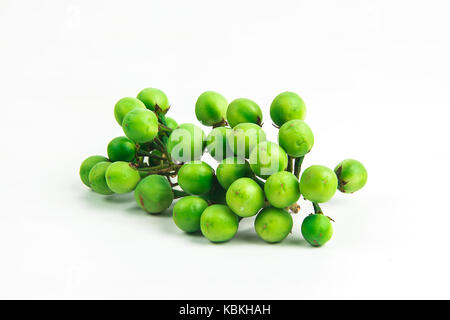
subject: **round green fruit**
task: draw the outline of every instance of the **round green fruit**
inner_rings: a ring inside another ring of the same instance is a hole
[[[278,208],[285,208],[290,206],[298,201],[300,194],[299,183],[295,175],[290,172],[286,171],[282,171],[275,173],[268,178],[264,186],[264,191],[267,199],[272,206]]]
[[[122,126],[123,120],[126,115],[127,114],[131,111],[137,108],[144,109],[146,108],[143,102],[135,98],[130,97],[126,97],[121,99],[115,104],[114,111],[114,115],[117,122]]]
[[[161,112],[166,113],[170,106],[168,99],[165,93],[159,89],[153,88],[146,88],[139,92],[137,98],[145,104],[146,108],[152,111]]]
[[[200,161],[193,161],[183,165],[178,172],[178,181],[179,185],[185,192],[196,195],[206,194],[211,190],[213,182],[214,170],[207,163]]]
[[[341,192],[348,193],[352,193],[357,191],[364,187],[367,181],[368,175],[367,171],[361,162],[353,159],[346,159],[339,163],[334,170],[338,179],[338,188]]]
[[[105,195],[109,195],[113,194],[113,192],[108,186],[106,180],[105,174],[107,169],[111,164],[111,162],[99,162],[90,170],[89,177],[89,182],[92,189],[94,191],[100,194]]]
[[[203,212],[208,206],[208,203],[203,199],[197,196],[187,196],[177,201],[173,208],[173,219],[178,228],[179,228],[185,232],[196,232],[200,230],[200,219]]]
[[[224,205],[216,204],[217,205],[212,205],[205,209],[202,214],[200,220],[201,232],[206,238],[212,242],[224,242],[229,240],[233,238],[237,232],[239,223],[238,218],[228,207]]]
[[[206,147],[208,151],[215,160],[221,161],[225,158],[234,154],[230,147],[229,148],[228,140],[232,131],[232,129],[224,127],[217,127],[212,130],[208,135],[206,141]]]
[[[90,187],[89,179],[89,175],[90,171],[97,163],[102,162],[109,161],[106,157],[98,155],[94,155],[87,158],[83,161],[80,167],[79,172],[80,177],[82,181],[86,186]]]
[[[247,177],[251,177],[251,171],[249,163],[245,160],[234,157],[230,157],[223,160],[218,166],[216,170],[216,174],[218,181],[222,187],[226,190],[235,181],[240,178]]]
[[[272,142],[265,141],[260,143],[251,151],[249,160],[250,164],[252,170],[256,175],[265,179],[276,172],[285,170],[288,164],[288,159],[287,155],[283,149],[277,144]]]
[[[154,174],[156,175],[150,175],[141,180],[137,186],[135,190],[135,199],[139,206],[147,212],[152,214],[156,214],[160,213],[166,209],[173,203],[174,195],[170,184],[166,177]]]
[[[228,104],[227,100],[220,94],[216,92],[212,91],[206,91],[201,94],[197,100],[195,107],[195,113],[197,118],[203,125],[208,126],[215,126],[224,123]]]
[[[173,118],[169,117],[166,116],[165,118],[166,126],[171,129],[174,130],[178,127],[178,123]]]
[[[309,153],[312,148],[314,144],[314,137],[312,132],[309,126],[302,120],[290,120],[282,125],[280,129],[279,128],[278,139],[279,145],[284,149],[289,156],[294,157],[301,157]]]
[[[249,99],[243,98],[239,98],[232,101],[229,105],[226,113],[228,124],[233,128],[241,123],[252,123],[261,126],[263,118],[262,112],[259,106],[253,101]]]
[[[313,246],[320,246],[324,245],[327,241],[331,239],[333,232],[333,228],[330,219],[326,216],[322,214],[312,214],[305,218],[302,224],[301,229],[302,234],[305,240]]]
[[[332,170],[327,167],[319,165],[314,165],[307,168],[303,173],[300,180],[300,191],[304,198],[313,202],[321,203],[329,201],[334,195],[336,191],[338,183],[336,175]]]
[[[144,109],[134,109],[127,114],[124,119],[122,125],[125,134],[128,138],[137,143],[144,143],[152,141],[156,137],[158,133],[158,120],[154,112]]]
[[[291,231],[293,224],[293,220],[291,216],[287,211],[277,208],[271,207],[267,207],[262,210],[257,216],[255,220],[255,228],[256,232],[260,238],[267,242],[272,243],[280,242],[286,238]]]
[[[241,217],[249,217],[257,214],[259,210],[263,207],[265,199],[263,190],[253,179],[249,178],[240,178],[232,183],[228,189],[226,195],[226,200],[227,204],[234,213]]]
[[[297,120],[304,120],[306,116],[306,107],[303,100],[300,96],[293,92],[283,92],[275,97],[271,105],[270,110],[270,115],[272,120],[276,125],[281,126],[288,121],[296,119]]]
[[[131,162],[135,160],[136,156],[136,150],[137,152],[136,144],[127,137],[121,136],[122,137],[117,137],[110,141],[107,147],[107,151],[109,159],[114,162],[117,161],[122,161]]]
[[[234,154],[240,158],[248,158],[252,150],[255,146],[261,142],[266,141],[266,135],[260,126],[252,123],[242,123],[237,125],[233,128],[232,132],[228,141],[230,148],[233,150]]]
[[[206,144],[206,138],[204,133],[202,129],[195,125],[190,123],[180,124],[177,129],[173,130],[168,139],[167,146],[168,151],[173,159],[179,162],[186,162],[194,160],[198,160],[202,157]]]
[[[121,161],[118,161],[111,164],[107,169],[105,174],[108,186],[113,192],[121,194],[126,193],[133,191],[140,180],[140,175],[138,170],[129,163]]]

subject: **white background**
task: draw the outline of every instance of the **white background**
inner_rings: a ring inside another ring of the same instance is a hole
[[[1,117],[0,298],[225,298],[229,299],[394,298],[449,298],[449,175],[450,1],[347,1],[120,1],[0,1],[0,103]],[[276,131],[271,125],[268,109],[273,98],[282,91],[292,90],[304,97],[308,110],[307,121],[313,129],[316,143],[303,165],[321,164],[333,167],[344,158],[357,158],[366,165],[370,177],[365,188],[353,195],[338,194],[322,208],[336,220],[334,238],[322,248],[312,248],[300,237],[301,220],[312,211],[308,203],[301,203],[303,210],[295,218],[293,233],[281,244],[267,245],[254,234],[252,218],[241,223],[237,236],[228,243],[216,245],[199,236],[185,235],[174,226],[170,213],[152,217],[139,210],[132,195],[105,197],[92,193],[81,184],[78,174],[80,162],[91,154],[105,154],[108,141],[122,133],[113,116],[113,106],[120,97],[136,95],[143,87],[158,87],[166,92],[173,106],[168,114],[181,122],[195,122],[194,104],[201,91],[217,90],[228,98],[249,97],[263,108],[267,135],[276,142]]]

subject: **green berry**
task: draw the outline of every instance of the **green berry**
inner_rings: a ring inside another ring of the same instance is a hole
[[[108,186],[106,180],[105,174],[107,169],[111,164],[111,162],[105,162],[100,162],[95,165],[90,171],[89,176],[89,182],[92,189],[94,191],[100,194],[105,195],[109,195],[113,194],[113,192]]]
[[[249,163],[245,160],[234,157],[230,157],[223,160],[218,166],[216,170],[216,175],[219,183],[224,189],[228,189],[231,184],[238,179],[244,177],[251,177],[251,171]]]
[[[253,101],[249,99],[243,98],[239,98],[232,101],[229,105],[226,113],[227,117],[228,124],[233,128],[241,123],[250,123],[257,124],[259,127],[262,123],[263,117],[262,112],[259,106]]]
[[[206,141],[206,147],[208,151],[214,159],[218,161],[222,161],[226,157],[234,154],[229,145],[228,140],[232,131],[232,129],[224,127],[217,127],[212,130],[208,135]]]
[[[288,164],[288,159],[287,155],[283,149],[277,144],[272,142],[265,141],[258,144],[251,152],[249,160],[250,164],[252,170],[256,175],[265,179],[276,172],[285,170]]]
[[[205,209],[202,214],[200,220],[201,232],[206,238],[212,242],[224,242],[229,240],[233,238],[237,232],[239,223],[238,218],[228,207],[224,205],[216,204],[217,205],[212,205]]]
[[[257,214],[259,210],[263,207],[265,198],[264,197],[264,193],[260,186],[256,182],[250,178],[240,178],[232,183],[228,189],[226,195],[226,201],[231,210],[239,216],[244,217],[249,217]]]
[[[206,194],[211,190],[213,182],[214,170],[207,163],[200,161],[193,161],[195,162],[190,162],[183,165],[178,172],[178,182],[180,187],[186,192],[196,195]]]
[[[96,164],[100,162],[109,161],[106,157],[97,155],[95,155],[89,157],[83,161],[80,167],[79,172],[80,177],[82,181],[86,186],[90,187],[89,179],[89,175],[90,171]]]
[[[261,142],[266,141],[266,135],[260,126],[252,123],[242,123],[237,125],[233,128],[232,132],[228,141],[230,147],[234,152],[234,154],[240,158],[248,158],[252,149]]]
[[[173,130],[177,128],[178,127],[178,123],[173,118],[165,116],[167,117],[165,117],[166,125],[167,127]]]
[[[166,209],[173,203],[174,195],[170,184],[166,177],[159,175],[154,174],[146,177],[140,181],[135,190],[135,199],[139,206],[147,212],[152,214],[156,214],[160,213]]]
[[[208,126],[214,126],[223,123],[225,120],[228,103],[226,99],[220,94],[216,92],[212,91],[206,91],[201,94],[197,100],[195,107],[195,113],[197,118],[203,125]]]
[[[144,143],[152,141],[156,137],[158,133],[158,120],[154,112],[144,109],[134,109],[127,114],[124,119],[122,125],[125,134],[128,138],[137,143]]]
[[[310,128],[304,121],[300,120],[290,120],[282,125],[280,129],[279,128],[278,139],[279,145],[284,149],[289,156],[294,157],[301,157],[309,153],[312,148],[314,144],[314,137],[312,132]]]
[[[267,207],[262,210],[257,216],[255,220],[255,229],[259,237],[265,241],[270,243],[274,243],[279,242],[285,239],[291,231],[293,224],[293,220],[291,216],[287,211],[277,208],[271,207]]]
[[[326,216],[322,214],[312,214],[305,218],[302,224],[301,229],[302,234],[306,241],[313,246],[320,246],[324,245],[327,241],[331,239],[333,232],[333,228],[330,219]]]
[[[313,202],[321,203],[329,201],[334,195],[336,191],[338,183],[336,175],[332,170],[327,167],[319,165],[314,165],[307,168],[303,173],[300,180],[300,191],[304,198]]]
[[[290,206],[298,201],[300,194],[299,183],[295,175],[290,172],[286,171],[282,171],[275,173],[268,178],[264,186],[264,191],[267,199],[271,205],[277,208],[285,208]]]
[[[117,137],[110,141],[107,147],[107,151],[109,159],[114,162],[117,161],[122,161],[131,162],[135,160],[137,148],[135,143],[128,138],[123,136]]]
[[[114,192],[120,194],[127,193],[133,191],[140,180],[140,175],[138,170],[129,163],[121,161],[113,162],[107,169],[105,173],[108,187]]]
[[[165,93],[159,89],[153,88],[146,88],[139,92],[136,98],[144,103],[148,110],[157,112],[161,111],[164,113],[166,113],[170,106],[168,99]]]
[[[131,111],[137,108],[144,109],[146,108],[143,102],[135,98],[130,97],[126,97],[121,99],[115,104],[114,110],[114,114],[116,121],[120,124],[118,125],[122,125],[124,117]]]
[[[297,120],[304,120],[306,116],[306,107],[303,100],[300,96],[293,92],[283,92],[275,97],[271,105],[270,110],[270,115],[272,120],[276,125],[281,126],[288,121],[296,119]]]
[[[357,191],[364,187],[367,181],[368,176],[367,171],[361,162],[353,159],[344,160],[336,166],[335,170],[338,180],[338,188],[341,192],[348,193],[352,193]]]
[[[206,144],[206,138],[204,133],[202,129],[195,125],[188,123],[184,123],[186,124],[182,124],[170,134],[167,144],[168,151],[173,159],[179,162],[186,162],[194,160],[198,160],[202,157]]]
[[[179,228],[185,232],[196,232],[200,230],[200,219],[203,212],[208,206],[208,203],[203,199],[197,196],[187,196],[177,201],[173,208],[173,219],[178,228]]]

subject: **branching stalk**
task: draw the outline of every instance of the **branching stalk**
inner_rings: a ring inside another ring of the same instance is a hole
[[[304,156],[296,158],[295,157],[294,174],[297,178],[298,179],[300,175],[301,170],[301,166],[304,159]]]

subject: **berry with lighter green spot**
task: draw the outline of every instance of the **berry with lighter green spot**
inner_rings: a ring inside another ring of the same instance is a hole
[[[253,179],[249,178],[240,178],[232,183],[228,189],[226,195],[226,200],[227,204],[234,213],[241,217],[249,217],[255,215],[264,205],[265,198],[264,197],[264,193],[260,186]]]

